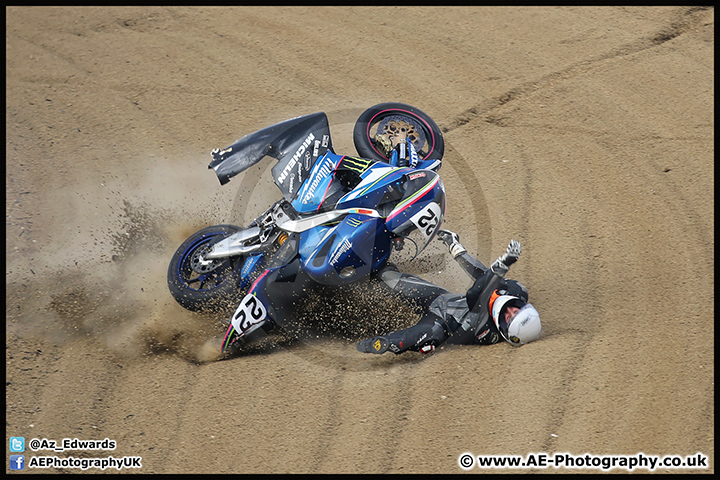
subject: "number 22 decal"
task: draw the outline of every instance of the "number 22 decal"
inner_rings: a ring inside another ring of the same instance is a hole
[[[425,229],[424,233],[426,237],[431,235],[433,230],[437,224],[437,218],[434,212],[429,208],[424,215],[419,218],[418,222],[418,226],[423,229]]]
[[[267,312],[263,304],[254,295],[248,294],[243,299],[232,318],[232,324],[236,331],[240,333],[245,333],[252,327],[262,322],[267,316]]]
[[[410,219],[418,228],[426,238],[430,237],[438,226],[441,215],[441,207],[436,203],[429,203],[426,207]]]

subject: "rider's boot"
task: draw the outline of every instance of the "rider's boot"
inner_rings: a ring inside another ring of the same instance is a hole
[[[406,332],[401,331],[399,332],[393,332],[384,336],[378,336],[358,342],[356,346],[357,350],[364,353],[370,353],[381,354],[390,351],[397,354],[401,353],[407,350],[413,345],[408,342]]]
[[[443,327],[436,319],[439,317],[433,315],[425,318],[413,327],[364,340],[357,343],[356,347],[358,351],[365,353],[371,353],[380,354],[390,351],[396,354],[402,353],[408,350],[419,351],[423,353],[427,353],[433,350],[435,346],[441,344],[447,337],[447,333]]]

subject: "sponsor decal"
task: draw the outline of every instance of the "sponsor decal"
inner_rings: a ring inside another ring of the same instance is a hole
[[[327,159],[327,161],[323,161],[320,165],[319,169],[316,173],[312,175],[312,182],[309,184],[305,194],[302,199],[302,203],[305,204],[309,203],[311,201],[320,182],[333,173],[335,169],[335,164],[331,160]]]
[[[310,133],[303,142],[285,167],[281,173],[278,178],[278,183],[283,184],[285,180],[288,175],[293,169],[299,160],[305,153],[307,149],[315,139],[314,133]]]
[[[410,174],[409,176],[409,180],[414,180],[418,178],[422,178],[426,176],[426,173],[424,172],[417,172],[419,173]]]
[[[359,158],[355,157],[345,156],[343,160],[343,166],[349,170],[355,171],[361,174],[367,170],[373,162],[372,160]]]
[[[313,153],[313,157],[318,157],[319,153],[320,142],[319,140],[315,140],[314,144]],[[305,168],[308,169],[310,168],[309,157],[310,159],[309,155],[307,156],[306,157],[306,163]]]
[[[477,339],[480,340],[484,338],[490,331],[489,327],[488,329],[487,329],[478,335],[477,334]]]
[[[417,166],[419,159],[419,158],[413,144],[409,143],[410,149],[409,147],[410,155],[410,166],[413,167]]]
[[[352,244],[348,239],[344,239],[342,243],[334,253],[331,258],[330,265],[334,266],[339,260],[342,255],[352,248]]]

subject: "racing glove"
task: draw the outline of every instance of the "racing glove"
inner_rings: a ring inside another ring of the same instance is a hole
[[[490,267],[493,272],[503,277],[509,269],[509,267],[517,261],[521,252],[521,244],[515,240],[511,240],[504,254],[497,258]]]
[[[460,243],[459,239],[459,235],[451,231],[440,229],[437,234],[438,238],[446,244],[448,248],[451,255],[455,258],[460,255],[467,251],[464,246]]]

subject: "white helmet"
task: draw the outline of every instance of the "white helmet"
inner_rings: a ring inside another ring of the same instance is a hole
[[[525,302],[518,297],[509,295],[500,295],[493,300],[491,313],[494,322],[504,339],[514,346],[518,346],[535,340],[539,337],[541,330],[541,324],[538,311],[530,304]],[[504,315],[506,308],[512,306],[520,309],[512,319],[509,325],[506,324]]]

